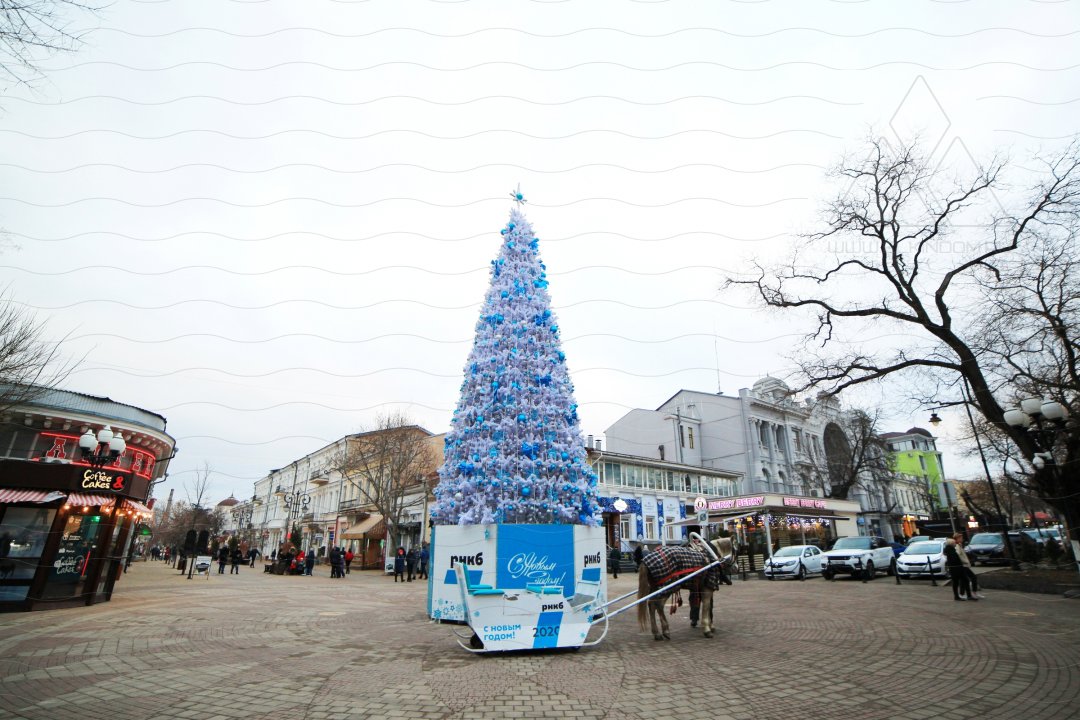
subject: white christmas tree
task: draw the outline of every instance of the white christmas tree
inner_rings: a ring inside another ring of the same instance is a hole
[[[520,209],[525,199],[516,191],[509,222],[501,232],[504,239],[498,258],[492,262],[491,283],[482,307],[457,406],[445,443],[445,458],[431,515],[436,524],[540,523],[599,525],[599,510],[596,503],[596,475],[587,464],[572,385],[560,347],[559,328],[551,309],[545,267],[539,258],[538,240]]]

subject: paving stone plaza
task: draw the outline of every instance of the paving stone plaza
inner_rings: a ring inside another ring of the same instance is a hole
[[[675,615],[671,642],[656,642],[638,629],[632,612],[615,617],[606,640],[584,650],[507,655],[473,655],[457,647],[449,626],[428,622],[424,612],[426,582],[400,583],[375,572],[354,573],[343,580],[331,580],[323,567],[312,578],[265,575],[260,568],[189,580],[161,563],[141,562],[122,578],[112,601],[94,607],[0,615],[1,718],[36,720],[190,718],[194,720],[400,718],[753,718],[761,720],[798,717],[843,719],[928,718],[1076,718],[1080,703],[1080,602],[1055,596],[989,591],[981,603],[953,602],[950,589],[919,581],[896,586],[891,579],[788,582],[745,581],[720,589],[716,639],[708,640],[689,625],[687,603]],[[630,592],[636,579],[624,574],[611,585],[614,593]]]

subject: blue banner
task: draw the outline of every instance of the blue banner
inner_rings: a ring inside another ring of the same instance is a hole
[[[496,588],[523,588],[527,585],[541,585],[561,588],[563,597],[571,597],[575,591],[574,525],[499,525],[498,533]]]

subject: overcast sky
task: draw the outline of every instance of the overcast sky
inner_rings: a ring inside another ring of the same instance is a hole
[[[608,0],[250,0],[119,0],[94,17],[75,20],[90,31],[80,52],[49,59],[46,78],[32,87],[6,87],[0,101],[0,227],[6,231],[0,279],[15,299],[35,309],[70,357],[86,357],[65,387],[161,412],[180,449],[159,497],[193,479],[193,468],[210,463],[213,495],[251,496],[253,481],[324,444],[372,425],[378,413],[400,408],[433,433],[447,430],[512,190],[520,184],[545,262],[585,433],[597,435],[630,408],[654,408],[680,388],[735,393],[764,374],[789,375],[787,355],[805,324],[753,310],[743,296],[719,290],[723,274],[747,271],[750,258],[780,258],[795,235],[816,228],[827,168],[873,135],[898,143],[919,132],[934,163],[962,170],[1000,150],[1018,158],[1058,145],[1080,129],[1080,2],[1064,1]],[[875,391],[895,431],[925,423],[926,414],[888,390]],[[962,416],[945,414],[945,467],[970,476],[978,467],[956,456],[946,438]]]

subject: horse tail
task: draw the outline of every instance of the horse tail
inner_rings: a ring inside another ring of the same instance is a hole
[[[637,596],[638,600],[646,596],[650,593],[650,585],[649,583],[648,570],[643,562],[638,569],[638,592]],[[639,602],[637,608],[637,615],[640,628],[645,631],[646,625],[647,611],[646,604],[648,603]]]

